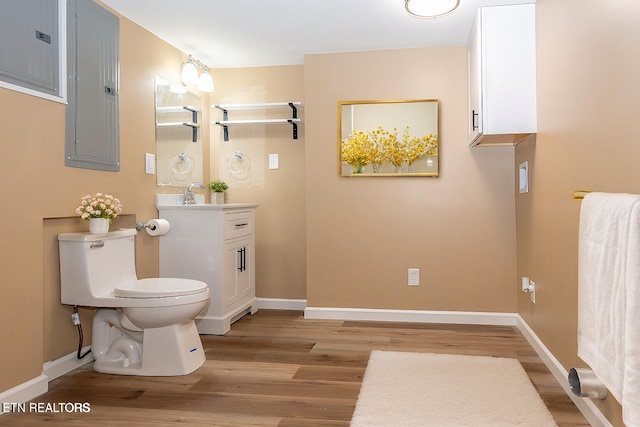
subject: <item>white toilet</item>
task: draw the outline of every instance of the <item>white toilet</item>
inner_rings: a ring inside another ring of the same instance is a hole
[[[98,308],[93,321],[91,348],[95,359],[94,368],[98,372],[129,375],[156,376],[173,376],[191,373],[204,363],[205,357],[201,341],[194,322],[195,317],[207,306],[210,293],[206,283],[194,280],[174,278],[137,279],[135,268],[134,237],[138,232],[134,229],[123,229],[104,234],[96,235],[85,233],[63,233],[58,236],[60,255],[61,285],[61,304]]]

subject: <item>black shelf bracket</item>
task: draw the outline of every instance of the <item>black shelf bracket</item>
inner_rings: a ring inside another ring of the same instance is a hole
[[[195,107],[187,106],[183,106],[184,109],[191,112],[192,114],[192,121],[195,125],[196,126],[191,126],[192,128],[192,142],[197,142],[198,138],[198,111]],[[186,122],[185,125],[190,126]]]
[[[287,104],[291,107],[292,111],[292,118],[294,119],[298,118],[297,113],[297,107],[293,104],[295,103],[290,102]]]
[[[298,140],[298,126],[296,122],[295,123],[292,119],[288,119],[290,120],[286,120],[292,125],[292,139],[296,140],[297,138]]]
[[[223,140],[226,142],[230,141],[229,140],[229,132],[228,127],[227,125],[223,125]],[[222,109],[223,113],[223,121],[227,121],[228,119],[228,110],[226,109]]]

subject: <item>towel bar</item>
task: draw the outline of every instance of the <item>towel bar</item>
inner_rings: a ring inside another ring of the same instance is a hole
[[[578,191],[574,191],[572,198],[575,199],[583,199],[586,195],[586,194],[590,193],[590,191],[584,190],[576,190]]]

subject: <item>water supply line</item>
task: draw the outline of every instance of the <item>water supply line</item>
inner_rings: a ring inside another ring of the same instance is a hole
[[[77,359],[83,359],[87,354],[91,352],[90,348],[82,355],[83,339],[83,331],[78,312],[78,306],[74,306],[74,311],[71,316],[73,324],[77,326],[79,337],[79,342],[77,354]]]

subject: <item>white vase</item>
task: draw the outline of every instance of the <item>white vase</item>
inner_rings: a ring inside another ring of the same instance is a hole
[[[106,234],[109,230],[109,220],[104,218],[89,218],[89,230],[91,234]]]
[[[224,192],[219,192],[211,191],[211,204],[224,204]]]

